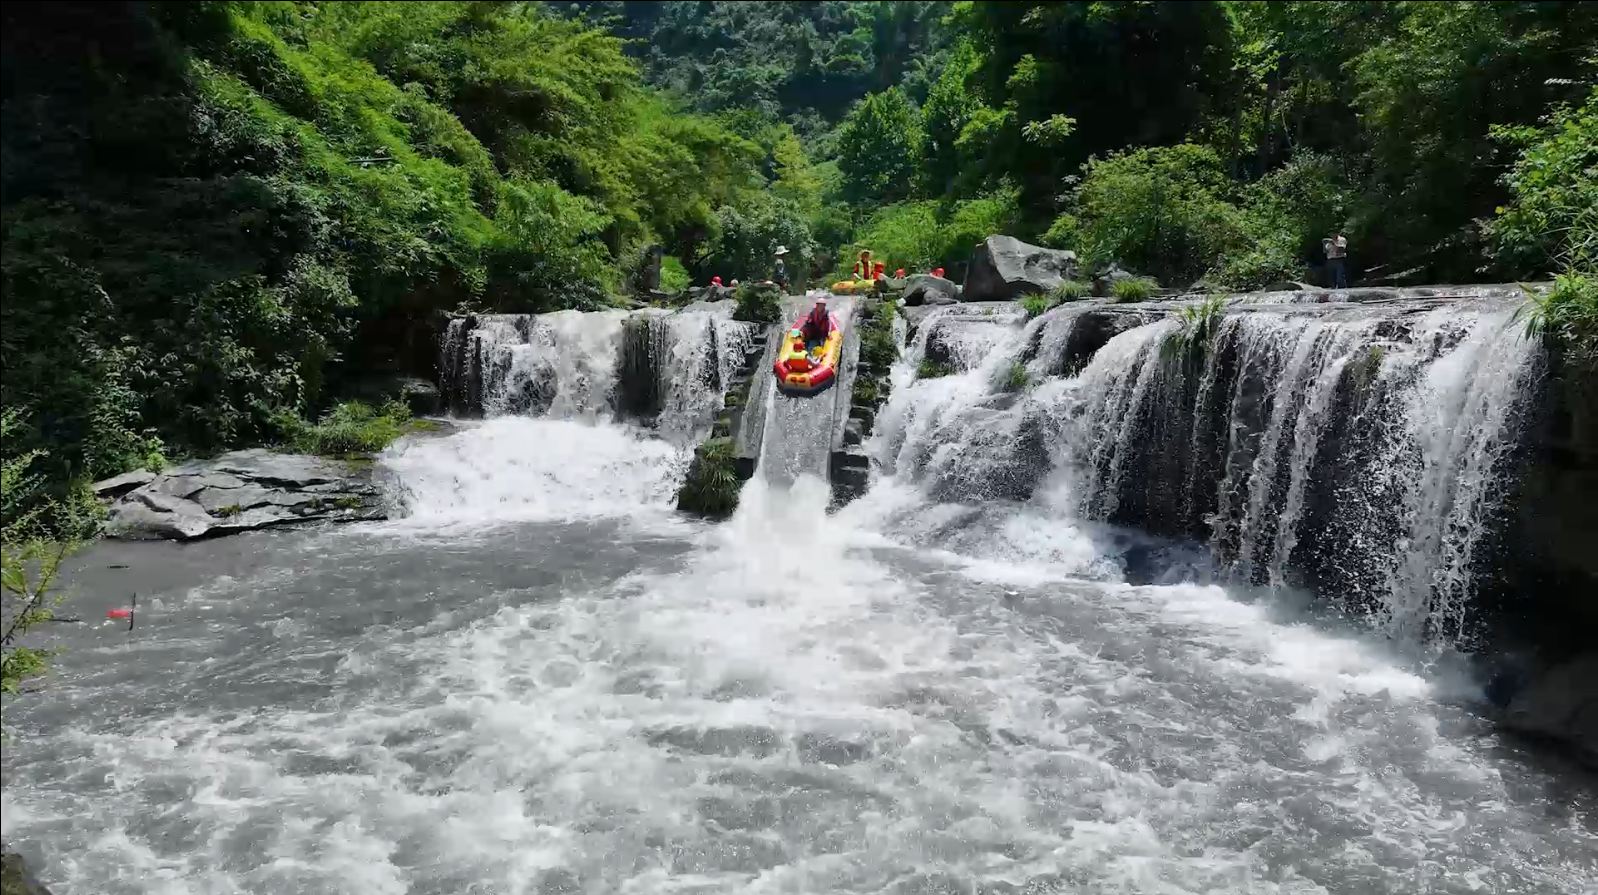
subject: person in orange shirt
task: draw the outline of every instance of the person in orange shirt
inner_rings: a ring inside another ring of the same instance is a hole
[[[853,272],[855,279],[867,279],[871,277],[872,269],[871,254],[869,250],[862,250],[859,255],[859,259],[854,266]]]

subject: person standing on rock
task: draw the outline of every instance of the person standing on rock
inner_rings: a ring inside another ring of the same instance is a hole
[[[862,250],[859,254],[859,259],[853,267],[853,275],[856,280],[870,279],[872,269],[871,254],[869,250]]]
[[[789,293],[789,280],[784,257],[788,251],[785,246],[779,245],[775,251],[774,269],[772,279],[781,289],[784,294]]]
[[[1347,240],[1343,232],[1339,230],[1331,237],[1323,239],[1323,248],[1327,262],[1328,276],[1331,288],[1340,289],[1347,288],[1346,258],[1348,245]]]

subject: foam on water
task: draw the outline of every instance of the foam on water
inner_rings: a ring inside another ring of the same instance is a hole
[[[46,854],[44,866],[66,892],[783,892],[1074,891],[1123,892],[1570,891],[1590,877],[1589,811],[1528,800],[1515,765],[1496,763],[1466,715],[1434,702],[1426,679],[1358,638],[1328,632],[1205,585],[1133,586],[1082,579],[1072,548],[1000,525],[949,550],[895,546],[876,532],[892,497],[828,518],[825,483],[803,476],[788,489],[754,480],[729,523],[679,533],[667,553],[639,557],[598,518],[505,527],[472,543],[326,535],[290,545],[261,571],[211,583],[204,598],[229,614],[209,626],[176,615],[148,621],[142,680],[120,680],[115,653],[70,650],[54,723],[25,727],[4,799],[8,835]],[[476,430],[452,436],[466,443],[541,431],[580,439],[591,510],[617,500],[601,483],[622,476],[598,455],[633,434],[548,427]],[[1002,563],[1017,572],[995,587],[972,563]],[[279,637],[284,605],[305,627]],[[583,488],[564,478],[569,513]],[[367,586],[373,568],[396,572]]]
[[[716,526],[663,521],[685,458],[681,448],[617,423],[507,417],[395,446],[382,464],[405,485],[413,515],[399,524],[188,545],[179,556],[200,578],[143,588],[152,610],[133,635],[66,625],[52,698],[7,706],[5,830],[64,892],[555,893],[1116,893],[1573,892],[1598,877],[1598,840],[1590,778],[1527,764],[1399,652],[1239,590],[1197,583],[1124,584],[1153,542],[1083,516],[1082,468],[1131,470],[1065,437],[1077,425],[1132,440],[1116,410],[1149,393],[1161,324],[1112,338],[1100,367],[1011,396],[992,387],[1043,323],[971,352],[957,375],[915,382],[913,356],[901,365],[871,448],[887,473],[854,505],[828,516],[829,487],[798,469],[791,484],[749,481],[733,519]],[[1020,489],[986,438],[1022,444],[1045,419],[1042,476]],[[1347,353],[1307,331],[1297,390],[1311,402]],[[1278,453],[1309,453],[1322,433],[1283,412]],[[1262,531],[1253,540],[1271,560],[1292,545]],[[1491,428],[1490,412],[1451,416]]]
[[[557,419],[503,417],[464,426],[460,432],[444,438],[424,438],[400,442],[381,459],[384,466],[400,478],[408,513],[401,525],[424,528],[444,523],[474,524],[511,520],[555,521],[610,516],[626,516],[668,506],[688,462],[682,449],[622,426]]]

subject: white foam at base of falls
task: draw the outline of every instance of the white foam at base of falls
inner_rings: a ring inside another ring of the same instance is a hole
[[[663,441],[615,424],[516,417],[503,417],[469,425],[451,436],[401,440],[382,457],[382,463],[401,480],[410,516],[400,524],[423,528],[443,523],[476,524],[514,520],[556,521],[633,514],[668,508],[689,459],[682,450]]]
[[[1542,362],[1541,348],[1522,337],[1505,304],[1446,305],[1419,314],[1348,308],[1320,314],[1256,307],[1224,317],[1201,366],[1190,370],[1165,350],[1178,325],[1170,319],[1131,327],[1109,338],[1074,378],[1040,380],[1037,372],[1057,366],[1077,310],[1057,312],[1023,326],[936,312],[925,317],[912,347],[895,370],[893,397],[880,412],[872,448],[884,473],[915,482],[935,500],[978,502],[995,497],[1023,498],[1034,508],[1050,507],[1054,524],[1073,526],[1087,520],[1161,524],[1179,534],[1208,524],[1214,553],[1237,580],[1284,588],[1302,585],[1307,561],[1340,576],[1356,599],[1371,601],[1375,621],[1401,642],[1464,637],[1483,549],[1513,481],[1512,456]],[[956,375],[918,381],[915,370],[932,337],[958,362]],[[1334,452],[1360,450],[1352,472],[1328,466],[1326,438],[1344,439]],[[1020,395],[1005,395],[1003,372],[1025,361],[1030,384]],[[1307,534],[1313,512],[1333,514],[1342,531]],[[1205,432],[1214,413],[1226,422],[1213,440]],[[1041,461],[1053,467],[1045,477],[1026,473]],[[1154,468],[1170,452],[1172,469]]]

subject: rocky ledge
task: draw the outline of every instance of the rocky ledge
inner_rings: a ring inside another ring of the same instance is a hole
[[[231,452],[208,460],[189,462],[160,473],[135,472],[94,484],[98,495],[111,501],[105,531],[108,536],[127,539],[198,539],[264,528],[320,522],[345,522],[384,519],[389,509],[367,466],[307,455],[275,453],[261,448]]]

